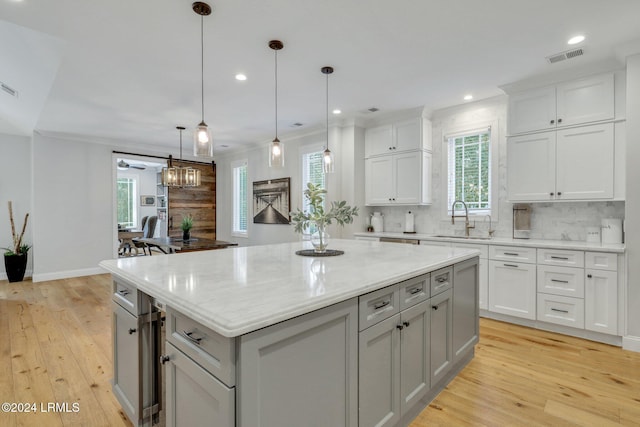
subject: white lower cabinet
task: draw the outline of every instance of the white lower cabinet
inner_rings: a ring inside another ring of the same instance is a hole
[[[167,341],[165,351],[167,359],[165,363],[166,393],[166,425],[172,427],[201,425],[205,419],[208,425],[224,427],[235,427],[235,388],[229,388]]]
[[[521,262],[509,261],[489,260],[489,310],[498,313],[529,319],[535,320],[536,316],[536,265]]]
[[[591,269],[585,269],[585,303],[586,307],[585,328],[589,330],[599,332],[618,335],[617,318],[618,320],[618,275],[616,271],[610,271]]]
[[[537,293],[537,320],[578,328],[584,328],[584,300],[581,298],[577,298],[541,293]]]

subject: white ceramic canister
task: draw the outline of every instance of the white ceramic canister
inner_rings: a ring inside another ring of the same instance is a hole
[[[371,225],[373,228],[374,232],[384,232],[383,221],[384,216],[379,212],[374,212],[372,217],[371,218]]]
[[[601,220],[602,230],[601,234],[602,244],[618,244],[622,243],[623,238],[622,223],[622,219],[616,218],[606,218]]]

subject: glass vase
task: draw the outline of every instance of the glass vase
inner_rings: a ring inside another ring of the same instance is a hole
[[[317,226],[317,230],[312,234],[310,239],[316,253],[324,253],[326,252],[330,236],[325,230],[324,226]]]

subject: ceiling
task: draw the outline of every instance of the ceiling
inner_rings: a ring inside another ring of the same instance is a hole
[[[209,0],[213,13],[204,19],[204,71],[205,120],[210,126],[218,152],[274,139],[274,52],[267,46],[270,39],[282,40],[285,48],[278,53],[278,116],[279,136],[322,127],[325,119],[325,77],[319,69],[330,64],[336,71],[329,77],[330,108],[340,108],[343,113],[331,120],[368,120],[370,107],[380,108],[377,114],[418,107],[433,110],[462,103],[464,95],[471,92],[476,100],[501,94],[500,86],[569,68],[585,68],[594,63],[624,63],[618,54],[620,45],[640,39],[640,2],[636,0],[451,0],[431,1],[421,0]],[[190,0],[110,0],[106,1],[66,0],[0,0],[0,81],[19,92],[17,98],[0,91],[0,132],[30,135],[34,129],[43,133],[73,135],[83,138],[116,140],[134,145],[145,144],[173,150],[179,141],[175,125],[184,125],[191,131],[200,120],[200,17],[192,11]],[[585,35],[585,56],[550,65],[544,57],[570,49],[566,41],[578,32]],[[243,82],[233,79],[240,71],[249,77]],[[296,122],[304,124],[299,128],[291,127]]]

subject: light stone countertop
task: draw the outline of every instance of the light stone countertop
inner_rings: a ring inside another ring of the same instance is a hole
[[[441,247],[415,246],[376,242],[332,239],[328,247],[345,251],[344,255],[329,257],[305,257],[296,255],[294,251],[313,248],[309,242],[301,242],[243,247],[160,256],[132,257],[101,261],[101,267],[159,301],[175,309],[224,336],[235,337],[384,287],[480,255],[478,250]]]
[[[384,232],[380,233],[372,232],[356,232],[353,236],[362,237],[380,237],[410,239],[421,240],[444,241],[468,244],[502,245],[558,249],[592,251],[598,252],[621,253],[625,252],[625,244],[613,244],[603,245],[599,243],[594,243],[582,241],[554,240],[532,239],[518,239],[498,237],[493,237],[490,239],[469,239],[453,237],[436,237],[432,234],[407,234],[400,232]]]

